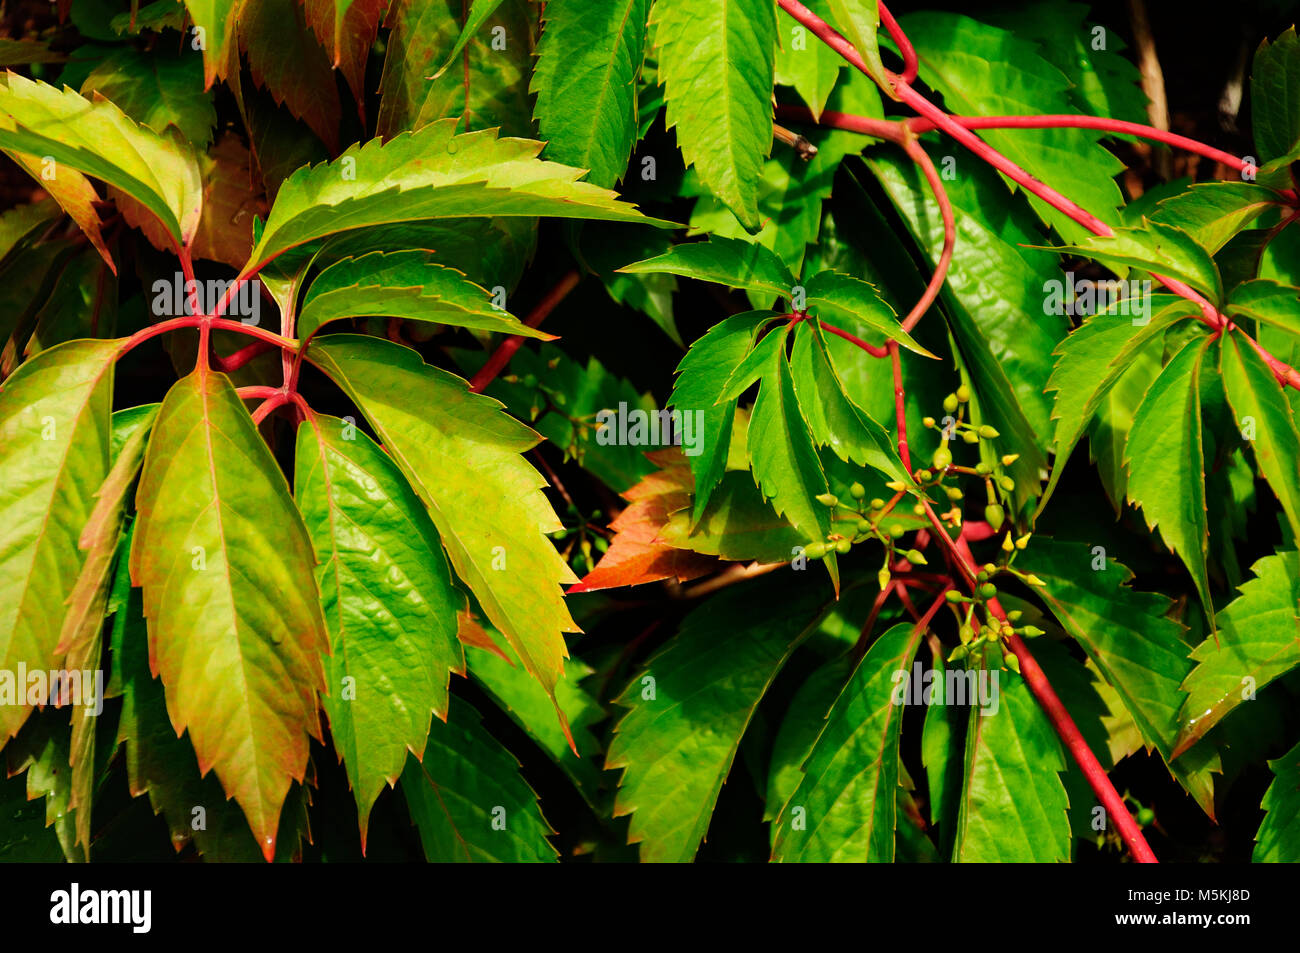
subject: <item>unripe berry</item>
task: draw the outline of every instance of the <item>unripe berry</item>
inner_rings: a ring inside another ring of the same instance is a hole
[[[958,408],[959,401],[955,393],[954,394],[950,394],[943,400],[943,407],[946,413],[954,413]]]
[[[974,467],[976,474],[983,476],[989,475],[991,472],[991,467],[987,464],[981,461]]]
[[[870,508],[874,510],[878,510],[883,508],[885,504],[883,500],[879,498],[873,498],[870,504]]]
[[[1005,515],[1002,505],[995,503],[991,503],[986,506],[984,512],[986,520],[995,533],[1000,530],[1004,521]]]
[[[995,598],[997,594],[997,588],[992,582],[985,582],[979,586],[978,591],[980,596],[985,599]]]
[[[946,600],[950,603],[956,604],[964,601],[964,598],[958,591],[949,589],[945,594]]]
[[[1012,478],[1004,475],[999,478],[999,484],[1004,491],[1010,493],[1015,492],[1016,484]]]
[[[904,535],[906,531],[904,527],[900,524],[892,524],[888,530],[889,535],[893,538],[897,539]]]
[[[970,389],[964,384],[958,387],[955,393],[955,395],[960,402],[966,402],[970,400]]]
[[[857,519],[856,527],[857,531],[864,534],[871,532],[872,528],[872,525],[870,521],[864,518]]]
[[[940,446],[935,452],[932,459],[932,463],[936,470],[944,470],[952,464],[952,456],[946,445]]]
[[[922,553],[914,548],[906,552],[905,557],[908,562],[917,565],[927,565],[927,561]]]
[[[852,542],[846,538],[842,538],[835,543],[835,551],[842,555],[847,555],[851,550]]]
[[[927,482],[932,478],[933,474],[927,469],[920,469],[915,474],[915,479],[919,482]]]
[[[922,422],[924,427],[928,429],[936,427],[936,422],[934,418],[929,416],[924,417]]]
[[[1020,454],[1006,454],[1001,457],[1001,462],[1004,467],[1008,467],[1015,463],[1019,458]]]
[[[827,550],[826,544],[820,541],[815,541],[807,545],[804,550],[804,554],[810,559],[816,560],[824,557]]]
[[[972,444],[977,443],[979,439],[978,435],[973,431],[965,430],[961,432],[961,436],[964,442],[968,444]]]
[[[980,438],[987,439],[995,439],[1000,436],[999,432],[991,426],[987,425],[981,425],[978,429],[978,434]]]
[[[948,487],[945,491],[949,499],[953,501],[959,500],[963,498],[963,493],[958,487]]]
[[[834,494],[828,493],[824,493],[816,496],[816,500],[823,505],[827,507],[834,507],[838,505],[838,499]]]
[[[859,500],[865,497],[865,488],[860,482],[854,482],[850,488],[850,494],[854,499]]]

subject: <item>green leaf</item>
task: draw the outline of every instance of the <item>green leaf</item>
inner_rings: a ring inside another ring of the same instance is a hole
[[[1266,816],[1258,831],[1252,861],[1256,863],[1300,863],[1300,744],[1269,764],[1274,776],[1261,805],[1266,812]]]
[[[1096,463],[1099,477],[1117,515],[1122,511],[1127,491],[1127,477],[1123,464],[1123,451],[1137,409],[1148,388],[1160,371],[1162,355],[1157,347],[1138,350],[1129,364],[1104,394],[1088,427],[1090,457]]]
[[[831,529],[830,510],[815,498],[830,491],[806,423],[801,415],[793,386],[792,370],[782,347],[778,347],[764,370],[764,377],[749,425],[747,446],[755,482],[780,516],[786,517],[808,540],[825,540]],[[826,562],[834,580],[838,577],[831,556]],[[784,330],[768,336],[784,335]]]
[[[931,824],[939,830],[939,853],[948,857],[951,853],[961,801],[964,766],[964,734],[968,720],[966,711],[956,704],[932,704],[926,707],[921,743],[921,759],[925,769]],[[936,682],[943,678],[946,691],[946,673],[949,667],[940,654],[932,663]],[[958,673],[964,673],[963,662],[955,662]]]
[[[909,672],[924,630],[905,622],[888,630],[871,646],[825,719],[825,724],[805,765],[803,779],[779,816],[772,860],[783,862],[893,862],[895,852],[896,790],[899,785],[899,744],[904,710],[895,672]],[[794,810],[802,809],[806,830],[793,827]]]
[[[570,357],[557,345],[544,345],[536,350],[520,349],[511,361],[510,374],[497,377],[484,392],[506,404],[508,409],[562,451],[567,459],[576,460],[587,472],[621,494],[656,469],[648,459],[644,447],[608,439],[617,433],[617,420],[605,423],[615,429],[607,433],[601,425],[601,411],[613,411],[621,404],[650,413],[657,412],[651,395],[639,393],[629,381],[615,376],[592,356],[584,363]],[[488,359],[487,352],[456,353],[466,371],[479,369]],[[535,385],[530,387],[529,375],[536,379]]]
[[[1300,289],[1284,285],[1273,279],[1259,279],[1242,283],[1232,290],[1226,312],[1231,317],[1243,316],[1294,335],[1300,335]]]
[[[826,662],[814,671],[799,688],[782,718],[772,746],[763,820],[775,821],[789,802],[791,797],[804,779],[804,766],[826,724],[826,719],[854,671],[849,656],[840,656]],[[779,829],[772,824],[769,831],[774,842]]]
[[[202,202],[201,182],[197,159],[190,147],[136,123],[109,101],[92,102],[67,87],[63,90],[10,73],[0,88],[0,147],[50,158],[116,187],[148,207],[178,244],[189,244],[198,226]]]
[[[618,723],[606,760],[606,769],[625,768],[616,800],[614,816],[630,814],[629,843],[639,843],[642,862],[689,862],[706,833],[722,785],[730,771],[741,740],[760,701],[792,652],[819,621],[829,602],[819,587],[777,588],[761,581],[729,588],[694,610],[683,622],[680,632],[652,657],[643,673],[632,681],[617,701],[629,710]]]
[[[328,690],[323,700],[335,746],[346,765],[358,808],[364,846],[371,807],[385,785],[393,785],[401,775],[408,751],[419,755],[429,733],[432,713],[446,719],[450,672],[465,673],[465,661],[457,636],[457,611],[464,598],[455,590],[437,533],[423,505],[387,454],[353,424],[334,417],[312,415],[298,430],[294,493],[317,556],[322,606],[331,641],[331,652],[324,660]]]
[[[45,805],[39,800],[27,800],[27,780],[22,774],[6,778],[0,777],[0,810],[7,821],[0,830],[0,863],[61,863],[65,859],[56,830],[45,825],[46,812]]]
[[[1221,367],[1225,391],[1239,427],[1251,442],[1256,462],[1281,504],[1294,538],[1300,540],[1300,439],[1287,398],[1275,376],[1254,347],[1244,344],[1240,334],[1230,334],[1222,350]]]
[[[326,268],[310,285],[301,305],[297,326],[298,339],[306,341],[330,321],[354,317],[385,316],[520,335],[545,340],[555,337],[523,324],[515,316],[493,306],[491,293],[466,278],[461,272],[435,263],[429,253],[421,251],[375,252],[355,258],[346,258]]]
[[[760,311],[735,315],[716,324],[690,347],[677,368],[678,377],[668,404],[686,413],[700,411],[704,414],[702,422],[703,447],[699,454],[687,457],[695,482],[695,493],[691,521],[696,522],[701,518],[725,470],[730,444],[737,399],[722,400],[729,379],[753,348],[757,333],[774,314]]]
[[[384,446],[427,507],[459,578],[469,586],[493,625],[503,633],[527,669],[553,697],[567,651],[562,633],[578,631],[566,608],[560,586],[578,581],[545,534],[563,528],[542,491],[546,483],[521,454],[538,443],[538,434],[502,413],[497,400],[470,393],[464,380],[425,364],[416,352],[386,340],[352,335],[332,335],[313,341],[307,353],[354,401],[373,425]]]
[[[1256,144],[1263,158],[1267,160],[1288,154],[1300,143],[1300,118],[1295,105],[1300,101],[1300,41],[1293,26],[1271,43],[1266,38],[1257,51],[1253,63],[1251,89],[1251,118]]]
[[[468,43],[492,16],[503,0],[471,0],[463,29],[445,62],[430,78],[437,79],[452,65]]]
[[[1036,536],[1025,556],[1025,567],[1047,583],[1036,592],[1064,629],[1082,647],[1128,711],[1148,750],[1155,748],[1175,776],[1207,812],[1213,815],[1213,786],[1207,772],[1194,772],[1191,765],[1173,759],[1179,712],[1187,697],[1181,686],[1192,668],[1179,624],[1166,616],[1172,603],[1163,595],[1131,589],[1133,572],[1107,554],[1104,548]],[[1212,770],[1218,769],[1216,756]]]
[[[101,666],[103,624],[107,609],[115,564],[124,565],[129,551],[122,546],[127,495],[142,464],[145,446],[158,405],[151,405],[114,414],[112,444],[122,444],[114,449],[112,467],[96,494],[95,506],[77,543],[87,554],[78,579],[67,599],[67,608],[56,653],[65,657],[61,667],[70,672],[97,672]],[[72,769],[70,807],[76,811],[77,842],[89,853],[91,809],[94,786],[96,724],[94,708],[83,687],[82,705],[86,708],[72,718],[70,765]],[[102,696],[95,697],[93,705],[102,704]]]
[[[1067,814],[1068,800],[1060,774],[1067,767],[1056,734],[1023,680],[1013,674],[994,671],[989,676],[1001,676],[994,692],[997,708],[972,707],[967,735],[966,765],[953,861],[958,862],[1012,862],[1053,863],[1071,859],[1071,831]]]
[[[248,0],[184,0],[195,30],[203,31],[194,38],[203,40],[201,47],[204,66],[205,88],[210,88],[215,79],[224,79],[231,69],[238,70],[237,48],[235,42],[235,24]]]
[[[1028,5],[980,10],[980,16],[1022,38],[1031,39],[1040,46],[1043,59],[1065,74],[1073,86],[1067,92],[1072,105],[1086,114],[1142,123],[1148,123],[1147,98],[1140,87],[1141,77],[1137,67],[1124,56],[1125,45],[1116,31],[1107,29],[1099,36],[1097,27],[1085,21],[1090,9],[1083,3],[1046,1]]]
[[[924,12],[901,17],[901,26],[912,42],[919,60],[919,78],[943,95],[946,108],[956,115],[972,116],[1061,114],[1073,112],[1068,98],[1069,79],[1039,55],[1034,43],[1017,35],[957,14]],[[1098,142],[1101,132],[1063,128],[1044,130],[981,130],[980,137],[1042,182],[1071,197],[1079,206],[1112,225],[1118,222],[1116,211],[1123,198],[1113,178],[1124,166]],[[1056,229],[1069,242],[1090,235],[1084,227],[1032,195],[1028,200],[1043,221]]]
[[[64,599],[73,590],[85,559],[76,544],[94,508],[94,495],[109,472],[110,418],[114,362],[121,342],[80,340],[48,349],[22,365],[0,389],[0,528],[0,669],[14,673],[21,664],[33,671],[54,669],[65,614]],[[24,697],[0,703],[0,743],[14,736],[31,712]]]
[[[162,403],[151,436],[136,497],[138,513],[130,557],[132,581],[144,588],[144,611],[149,623],[151,665],[166,685],[168,711],[177,734],[188,729],[203,774],[213,767],[228,794],[239,802],[267,859],[272,858],[281,809],[292,779],[302,782],[308,759],[308,736],[320,737],[316,691],[324,687],[320,656],[329,646],[315,579],[311,542],[280,469],[226,376],[200,367],[172,387]]]
[[[1000,370],[1005,382],[998,385],[1012,394],[1026,423],[1041,439],[1047,436],[1050,407],[1043,391],[1051,370],[1050,351],[1067,333],[1069,324],[1062,310],[1051,307],[1051,289],[1064,283],[1052,257],[1026,246],[1040,241],[1041,227],[1030,210],[1003,186],[996,174],[981,164],[962,168],[954,180],[944,183],[953,208],[958,237],[943,297],[963,344],[969,338]],[[905,156],[891,152],[879,154],[869,161],[933,267],[937,266],[944,244],[943,217],[916,165]],[[1017,484],[1036,482],[1036,472],[1016,475]],[[995,388],[986,385],[971,388],[991,399]],[[1001,433],[1015,433],[996,420],[989,420]],[[972,374],[979,367],[973,355],[970,360]],[[938,316],[934,307],[926,314]]]
[[[793,373],[793,384],[802,414],[809,426],[814,442],[820,447],[828,447],[843,461],[877,469],[890,479],[912,484],[911,476],[904,467],[889,433],[849,398],[831,362],[820,326],[804,321],[796,328],[796,339],[790,361]]]
[[[1256,577],[1239,587],[1240,595],[1219,613],[1217,636],[1206,639],[1191,654],[1197,664],[1182,686],[1189,694],[1182,711],[1182,725],[1174,753],[1177,758],[1239,704],[1254,697],[1256,692],[1300,663],[1300,643],[1295,636],[1300,624],[1300,555],[1293,551],[1263,557],[1251,567]]]
[[[500,0],[482,28],[471,36],[461,26],[466,11],[462,0],[394,0],[388,15],[387,49],[380,85],[381,94],[376,132],[385,139],[447,117],[458,117],[460,130],[500,128],[503,135],[531,138],[534,134],[528,80],[533,64],[533,39],[539,10],[527,0]],[[461,52],[461,64],[431,80],[430,75],[447,61],[447,51],[460,39],[468,39]]]
[[[52,827],[64,858],[69,862],[86,862],[88,856],[76,843],[76,812],[70,807],[71,785],[69,730],[65,719],[53,712],[30,720],[22,732],[6,749],[9,762],[9,775],[26,771],[26,795],[29,800],[44,799],[44,822],[47,827]]]
[[[1040,513],[1054,491],[1072,451],[1098,409],[1103,398],[1138,357],[1148,352],[1172,325],[1196,313],[1194,306],[1179,297],[1159,295],[1149,299],[1151,313],[1143,317],[1123,314],[1118,308],[1090,317],[1059,344],[1054,353],[1059,357],[1045,390],[1056,393],[1052,416],[1055,423],[1053,450],[1056,460],[1046,489],[1039,503]]]
[[[800,272],[810,247],[815,248],[823,227],[823,204],[831,195],[836,174],[844,157],[860,153],[872,140],[855,133],[825,127],[800,130],[817,153],[805,159],[798,150],[782,145],[763,163],[758,189],[758,212],[763,227],[755,234],[750,234],[726,205],[703,186],[695,172],[686,173],[680,192],[696,199],[689,221],[691,235],[703,233],[753,241],[773,250],[790,268]],[[852,70],[833,92],[827,107],[835,111],[882,119],[883,109],[877,89],[864,75]],[[755,305],[766,304],[752,291],[748,296]],[[813,37],[813,45],[830,51]]]
[[[1005,472],[1016,481],[1015,506],[1017,512],[1038,494],[1040,471],[1047,469],[1046,450],[1050,405],[1043,391],[1050,373],[1050,349],[1068,330],[1068,323],[1061,315],[1046,315],[1041,290],[1061,277],[1045,254],[1021,247],[1042,233],[1040,224],[993,173],[970,167],[946,186],[954,205],[959,235],[952,268],[941,299],[960,373],[972,392],[973,420],[993,426],[1021,455]],[[904,157],[882,153],[868,163],[933,263],[937,263],[943,243],[943,217],[915,165]],[[925,282],[906,253],[881,279],[897,282],[902,274],[912,278],[909,299],[921,295]],[[933,367],[902,361],[907,394],[915,394],[934,378]],[[877,420],[893,409],[892,382],[887,372],[879,374]],[[942,399],[942,391],[931,383],[931,408]],[[914,414],[909,432],[920,436],[920,414]],[[980,450],[992,466],[997,459],[991,450]],[[843,361],[836,366],[846,380],[850,374]],[[876,243],[876,232],[858,240]]]
[[[1112,236],[1093,236],[1077,244],[1049,248],[1055,253],[1084,255],[1108,266],[1132,266],[1184,282],[1209,297],[1213,304],[1223,300],[1223,287],[1218,268],[1208,252],[1183,229],[1157,221],[1147,220],[1143,227],[1127,227],[1115,229]]]
[[[706,186],[731,209],[745,228],[754,233],[760,228],[757,185],[763,158],[771,152],[773,128],[771,96],[773,87],[776,38],[775,5],[768,0],[722,0],[702,5],[692,0],[657,0],[652,12],[658,55],[658,77],[667,94],[667,128],[677,130],[678,143],[687,166],[694,166]]]
[[[556,702],[564,712],[573,734],[573,748],[555,716],[552,703],[542,686],[521,667],[511,653],[505,658],[483,648],[468,645],[466,652],[469,674],[572,781],[594,810],[600,803],[601,776],[596,760],[600,755],[600,748],[589,728],[605,719],[605,714],[598,700],[577,684],[594,671],[584,663],[570,658],[566,664],[566,678],[556,685]]]
[[[618,271],[631,274],[664,273],[722,284],[733,289],[746,289],[783,299],[789,299],[797,282],[785,264],[765,246],[739,239],[714,236],[708,241],[676,244],[663,255],[621,267]]]
[[[1148,529],[1159,528],[1162,539],[1179,555],[1191,574],[1207,616],[1213,616],[1206,560],[1208,542],[1204,479],[1205,462],[1201,422],[1200,372],[1210,343],[1203,334],[1196,335],[1171,359],[1151,386],[1138,409],[1125,448],[1129,501],[1141,507]]]
[[[138,2],[133,2],[132,9],[116,14],[110,21],[110,27],[114,33],[138,35],[146,31],[161,33],[169,29],[184,30],[189,15],[186,4],[178,3],[174,0],[154,0],[141,6]]]
[[[265,857],[237,803],[228,800],[215,774],[202,774],[192,744],[183,736],[178,736],[170,721],[163,683],[152,675],[141,590],[131,588],[125,560],[119,568],[119,581],[125,585],[126,597],[114,615],[112,637],[114,673],[123,700],[117,739],[124,746],[129,791],[135,798],[147,793],[154,813],[163,815],[177,852],[190,842],[208,862],[258,862]],[[300,854],[300,841],[306,830],[306,798],[302,787],[293,786],[281,814],[276,842],[276,860],[287,861]]]
[[[1264,186],[1243,182],[1214,182],[1193,185],[1187,190],[1161,201],[1149,215],[1152,222],[1176,227],[1187,233],[1193,241],[1211,254],[1216,254],[1237,234],[1251,227],[1260,216],[1278,203],[1278,193]]]
[[[0,261],[5,260],[13,252],[25,246],[26,240],[35,234],[38,230],[51,224],[60,214],[60,210],[56,202],[47,199],[15,206],[0,214]]]
[[[434,721],[421,759],[410,756],[400,782],[413,822],[417,826],[427,861],[438,863],[473,862],[554,862],[558,856],[546,837],[553,832],[540,809],[536,796],[520,775],[518,761],[480,725],[478,712],[462,699],[453,707],[448,723]]]
[[[547,140],[546,158],[589,170],[588,181],[610,188],[623,177],[637,134],[637,81],[644,56],[649,0],[625,0],[596,4],[580,0],[553,0],[545,9],[543,30],[530,89],[537,96],[535,114],[541,137]]]
[[[704,511],[698,520],[693,519],[691,511],[685,508],[674,513],[658,536],[661,541],[673,547],[735,561],[782,562],[792,558],[807,539],[776,514],[760,494],[747,472],[730,471],[723,474]]]
[[[793,87],[811,110],[814,120],[819,118],[846,62],[831,48],[814,37],[787,12],[783,10],[778,16],[778,37],[780,45],[775,58],[775,79],[777,83]],[[824,20],[831,20],[827,6],[827,0],[811,0],[806,5]]]
[[[96,66],[80,87],[83,94],[97,93],[110,100],[131,118],[165,136],[170,126],[178,130],[185,140],[202,149],[211,141],[217,117],[211,97],[205,92],[201,61],[188,53],[170,54],[159,48],[146,54],[130,48],[119,49]]]
[[[289,250],[356,229],[445,218],[542,215],[665,224],[646,217],[608,191],[577,180],[582,171],[536,158],[543,144],[526,140],[497,138],[493,130],[455,135],[455,119],[437,121],[415,132],[353,146],[334,161],[300,169],[282,184],[245,273]]]
[[[865,62],[872,77],[881,88],[892,95],[892,90],[880,57],[877,36],[879,24],[879,14],[877,0],[827,0],[836,24]]]
[[[823,271],[809,279],[805,285],[807,307],[820,318],[837,319],[846,314],[851,315],[870,328],[910,350],[925,357],[936,358],[934,354],[917,344],[907,332],[903,330],[896,313],[884,300],[875,286],[865,281],[832,271]]]

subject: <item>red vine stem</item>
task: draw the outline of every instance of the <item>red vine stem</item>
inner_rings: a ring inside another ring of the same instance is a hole
[[[1022,129],[1081,128],[1132,135],[1160,142],[1215,161],[1241,172],[1255,172],[1257,167],[1241,158],[1190,138],[1146,125],[1120,120],[1072,114],[1060,115],[1047,114],[1030,116],[950,117],[965,129],[985,129],[1018,128]],[[936,128],[929,119],[917,117],[907,121],[908,127],[918,134]],[[1293,190],[1279,190],[1280,194],[1292,201],[1296,198]]]
[[[1142,832],[1118,793],[1110,782],[1105,770],[1092,752],[1075,723],[1021,636],[1014,633],[1006,639],[1019,662],[1021,674],[1059,736],[1065,744],[1116,825],[1122,838],[1130,848],[1136,861],[1142,863],[1158,862]],[[954,547],[958,557],[969,566],[974,564],[973,556],[964,538],[960,536]],[[1002,623],[1007,622],[1006,614],[996,597],[986,602],[988,610]]]
[[[1114,818],[1121,837],[1139,862],[1155,862],[1155,857],[1119,795],[1022,640],[1014,638],[1009,643],[1022,665],[1022,674],[1055,729],[1101,801]],[[879,5],[882,21],[902,52],[905,65],[904,75],[891,77],[894,95],[1004,174],[1098,235],[1113,234],[1107,225],[1014,164],[910,88],[915,56],[909,41],[883,3]],[[778,0],[779,6],[864,74],[870,75],[863,59],[847,40],[797,0]],[[954,563],[973,589],[976,580],[973,560],[959,550],[930,505],[922,501],[926,513]],[[891,342],[890,347],[894,368],[896,413],[898,417],[900,456],[906,447],[905,418],[900,366],[896,343]],[[995,599],[989,601],[990,612],[1004,621],[1005,615]],[[1164,282],[1174,291],[1174,283]]]
[[[471,391],[478,393],[485,389],[500,373],[504,369],[521,345],[524,339],[522,335],[511,335],[502,342],[479,371],[471,378],[470,387]],[[580,281],[580,274],[575,270],[569,270],[546,295],[526,318],[524,323],[533,328],[537,327]]]
[[[920,169],[930,186],[940,211],[944,229],[944,241],[940,256],[929,282],[921,298],[904,319],[901,325],[905,331],[910,331],[926,312],[939,294],[947,275],[955,248],[956,233],[954,212],[939,175],[928,155],[910,134],[903,142],[904,149]]]
[[[898,47],[904,63],[904,72],[898,76],[898,81],[904,85],[909,85],[916,79],[918,70],[918,59],[913,46],[891,13],[883,4],[879,4],[878,9],[880,20]]]
[[[951,120],[966,129],[1010,129],[1083,128],[1136,136],[1166,144],[1218,162],[1240,172],[1257,171],[1257,167],[1244,159],[1195,140],[1151,126],[1119,120],[1084,115],[1064,114],[1027,116],[949,116]],[[777,114],[893,141],[897,141],[897,127],[902,124],[918,135],[938,128],[933,120],[921,116],[901,121],[874,118],[826,110],[815,121],[808,107],[793,105],[780,105]],[[1295,190],[1276,190],[1282,199],[1292,205],[1298,200]]]
[[[972,133],[958,121],[911,88],[899,75],[889,74],[896,97],[978,156],[1024,188],[1095,234],[1105,237],[1114,234],[1110,226],[1037,179]],[[797,0],[777,0],[780,6],[866,76],[870,74],[863,59],[847,40]],[[1182,283],[1154,273],[1154,277],[1175,293],[1196,303],[1201,310],[1203,322],[1219,331],[1228,323],[1210,304]],[[1300,373],[1270,355],[1265,359],[1281,384],[1300,388]],[[908,41],[891,16],[886,26],[901,50]]]
[[[819,319],[818,323],[822,329],[838,336],[852,343],[866,351],[874,357],[882,358],[888,356],[889,350],[885,347],[875,347],[862,339],[836,326],[830,324]]]
[[[171,331],[188,328],[197,328],[201,330],[206,324],[216,329],[234,331],[254,337],[273,346],[291,350],[296,347],[297,342],[261,328],[226,319],[212,318],[202,315],[190,315],[167,319],[142,329],[123,341],[119,354],[119,358],[138,345],[152,338]]]
[[[242,348],[223,358],[218,355],[214,355],[214,363],[217,369],[226,373],[230,373],[240,368],[256,357],[275,348],[275,344],[265,340],[258,340]]]
[[[912,472],[907,434],[904,401],[905,394],[901,370],[901,362],[898,343],[892,340],[887,347],[892,365],[894,385],[895,409],[897,418],[898,444],[899,455],[908,473]]]

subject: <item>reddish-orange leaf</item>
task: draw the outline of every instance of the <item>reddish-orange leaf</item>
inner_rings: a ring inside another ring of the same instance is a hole
[[[694,486],[692,474],[680,452],[676,448],[648,455],[663,468],[647,476],[622,495],[630,504],[609,526],[616,534],[609,548],[595,568],[567,591],[571,593],[589,592],[600,589],[635,585],[667,579],[685,582],[715,570],[720,564],[716,558],[674,548],[659,540],[660,533],[673,513],[689,505]]]

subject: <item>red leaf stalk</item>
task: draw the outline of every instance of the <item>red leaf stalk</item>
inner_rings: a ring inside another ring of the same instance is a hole
[[[493,381],[507,365],[524,340],[521,335],[512,335],[501,343],[483,366],[470,380],[470,389],[478,394]],[[526,318],[524,323],[535,329],[578,283],[581,275],[575,270],[571,270],[553,287]]]

